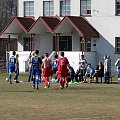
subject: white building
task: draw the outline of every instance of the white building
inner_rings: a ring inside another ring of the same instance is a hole
[[[41,53],[48,52],[51,54],[53,50],[59,51],[60,50],[66,51],[79,52],[80,54],[84,53],[86,58],[96,66],[96,62],[103,60],[103,55],[110,55],[112,62],[113,66],[115,61],[119,56],[120,50],[120,30],[119,32],[120,24],[120,0],[18,0],[18,17],[14,18],[10,23],[3,31],[1,34],[1,38],[9,36],[9,38],[16,37],[18,41],[18,51],[21,51],[39,49]]]

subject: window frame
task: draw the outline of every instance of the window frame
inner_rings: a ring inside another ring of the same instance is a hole
[[[24,37],[23,42],[23,51],[30,51],[30,37]],[[27,46],[27,44],[28,44],[28,45]]]
[[[117,5],[118,7],[117,1],[119,0],[116,0],[115,5],[115,14],[118,16],[120,16],[120,1],[119,4],[119,11],[118,13],[118,9]]]
[[[120,54],[120,37],[115,37],[115,54]],[[119,43],[119,47],[118,45]],[[118,40],[119,40],[119,41],[118,42]],[[118,51],[118,49],[119,49],[119,50]]]
[[[91,47],[92,43],[91,45],[91,39],[92,38],[88,37],[86,39],[86,50],[87,52],[91,52]],[[90,39],[90,42],[87,41],[89,41]]]
[[[24,1],[24,17],[30,16],[33,17],[34,16],[34,5],[34,1]],[[33,8],[33,10],[32,12],[31,13],[31,8],[32,6]],[[28,8],[27,13],[26,10],[27,6]],[[33,6],[31,4],[33,3]],[[26,5],[27,3],[28,5],[29,6]],[[32,13],[33,12],[33,14],[30,14]]]
[[[54,16],[54,1],[43,1],[43,16]],[[46,3],[48,3],[49,8],[48,6],[48,13],[50,14],[46,15],[45,4]],[[51,6],[51,3],[53,3],[53,6]],[[53,7],[53,10],[50,9]],[[53,15],[50,13],[53,12]]]
[[[60,16],[62,17],[66,16],[70,16],[71,12],[71,7],[70,0],[60,0]],[[62,9],[64,6],[64,10]],[[69,7],[69,11],[68,9]],[[63,13],[64,11],[64,15]],[[69,3],[69,4],[68,5],[68,3]]]
[[[91,0],[90,1],[90,5],[86,3],[89,1],[87,0],[80,0],[80,16],[91,16],[91,5]],[[85,3],[86,10],[85,8],[86,12],[85,10],[86,13],[84,14],[82,14],[82,1],[85,1],[86,5]],[[90,11],[88,8],[88,6],[90,6]],[[87,13],[89,10],[90,13]]]
[[[59,46],[59,51],[72,51],[72,43],[73,45],[72,40],[72,36],[59,36],[59,41],[58,46],[59,44],[58,48]],[[57,50],[56,49],[57,44],[56,40],[56,36],[53,36],[53,51]],[[65,46],[66,44],[66,49],[61,49],[60,45],[64,42],[66,42],[66,43]]]
[[[80,51],[92,52],[91,51],[92,44],[91,41],[92,40],[91,37],[86,37],[84,42],[82,39],[82,37],[80,37]],[[88,40],[90,40],[89,44],[88,41]]]

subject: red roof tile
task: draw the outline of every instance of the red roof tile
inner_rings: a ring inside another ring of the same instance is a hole
[[[18,20],[17,21],[20,26],[21,28],[22,26],[22,28],[26,33],[30,27],[30,26],[36,21],[32,18],[18,17],[14,17],[4,29],[0,34],[0,36],[7,30],[14,20]]]
[[[95,30],[95,29],[84,17],[78,16],[80,17],[74,16],[68,16],[64,17],[62,21],[61,21],[57,27],[59,27],[59,25],[63,22],[65,21],[63,20],[67,20],[71,25],[72,26],[73,26],[75,30],[76,28],[76,30],[81,36],[81,37],[85,36],[86,37],[99,37],[99,34],[97,30]]]
[[[53,31],[56,26],[57,26],[60,21],[61,20],[57,17],[41,17],[46,23],[52,31]]]
[[[35,21],[33,18],[21,17],[17,17],[17,20],[22,24],[20,25],[24,25],[23,26],[27,31]]]

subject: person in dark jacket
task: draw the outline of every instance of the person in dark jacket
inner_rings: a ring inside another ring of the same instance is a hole
[[[98,64],[95,70],[95,72],[92,77],[94,77],[92,78],[96,77],[96,83],[98,83],[98,77],[104,77],[104,66],[100,60],[99,65]]]

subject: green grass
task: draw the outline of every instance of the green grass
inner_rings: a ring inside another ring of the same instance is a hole
[[[40,84],[40,90],[37,91],[32,89],[31,84],[32,83],[24,82],[27,81],[27,75],[20,75],[19,79],[24,81],[23,83],[17,84],[16,83],[10,84],[9,83],[5,81],[7,75],[6,73],[2,73],[1,75],[0,73],[0,120],[119,120],[120,118],[120,87],[117,83],[111,84],[100,84],[102,83],[97,84],[93,83],[89,84],[87,83],[76,85],[69,85],[69,87],[62,90],[60,89],[59,84],[60,83],[53,83],[49,89],[44,89],[44,87],[45,83]],[[113,81],[116,82],[117,78],[115,74],[113,77]]]

